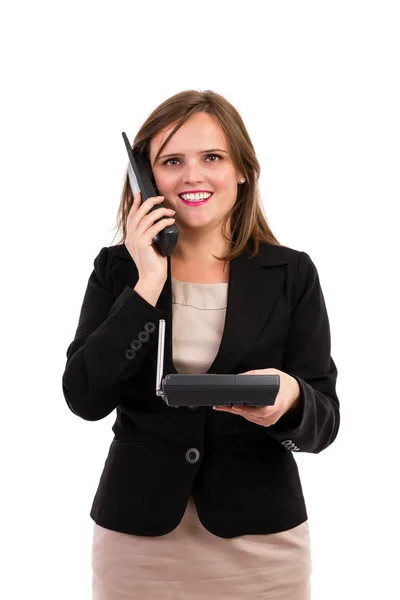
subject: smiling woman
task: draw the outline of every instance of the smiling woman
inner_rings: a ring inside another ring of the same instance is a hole
[[[339,426],[339,403],[335,388],[337,370],[330,353],[330,327],[317,270],[308,253],[280,245],[271,231],[262,210],[258,186],[260,167],[250,138],[238,112],[225,98],[211,91],[200,92],[189,90],[169,98],[152,112],[135,137],[133,149],[150,159],[155,190],[175,212],[180,237],[174,253],[167,260],[161,278],[151,236],[143,242],[143,235],[151,220],[144,210],[163,200],[148,198],[142,206],[134,205],[127,173],[118,214],[123,236],[118,245],[102,248],[93,265],[74,340],[68,348],[62,390],[73,413],[93,422],[115,411],[114,435],[90,512],[94,523],[92,552],[93,600],[113,600],[117,598],[158,598],[178,600],[239,599],[309,600],[312,567],[307,509],[293,452],[319,453],[335,440]],[[273,407],[212,410],[210,406],[195,406],[188,396],[188,406],[173,410],[154,393],[157,357],[157,328],[161,318],[166,320],[165,373],[279,373],[280,389]],[[139,276],[140,252],[147,253],[150,276]]]

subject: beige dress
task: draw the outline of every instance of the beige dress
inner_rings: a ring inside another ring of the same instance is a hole
[[[310,600],[311,553],[308,520],[294,528],[279,533],[221,538],[208,531],[199,520],[192,494],[179,526],[165,535],[152,537],[133,535],[110,530],[94,523],[92,550],[92,600],[233,600],[237,599],[248,600],[262,599],[275,600]],[[228,283],[199,284],[172,279],[173,335],[173,355],[175,368],[180,373],[205,373],[217,355],[225,320]]]

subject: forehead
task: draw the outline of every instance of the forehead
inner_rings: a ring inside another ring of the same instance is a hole
[[[164,147],[162,153],[172,152],[195,153],[200,150],[214,147],[218,147],[222,149],[227,149],[225,136],[218,123],[211,115],[204,113],[200,113],[193,116],[185,123],[181,126]],[[150,147],[150,158],[153,161],[159,149],[174,128],[176,124],[176,122],[161,131],[151,140]]]

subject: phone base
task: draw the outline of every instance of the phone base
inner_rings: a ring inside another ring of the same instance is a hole
[[[161,383],[161,387],[156,393],[163,398],[164,402],[170,407],[191,406],[247,406],[258,407],[274,405],[280,386],[280,375],[208,374],[167,374]]]

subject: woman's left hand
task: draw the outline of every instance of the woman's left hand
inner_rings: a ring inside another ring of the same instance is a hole
[[[300,388],[296,379],[284,372],[274,368],[261,369],[249,371],[241,374],[257,374],[261,375],[276,374],[280,376],[280,388],[273,406],[256,407],[244,406],[231,407],[223,406],[215,406],[214,409],[239,415],[256,424],[266,427],[273,425],[286,413],[294,409],[300,396]]]

